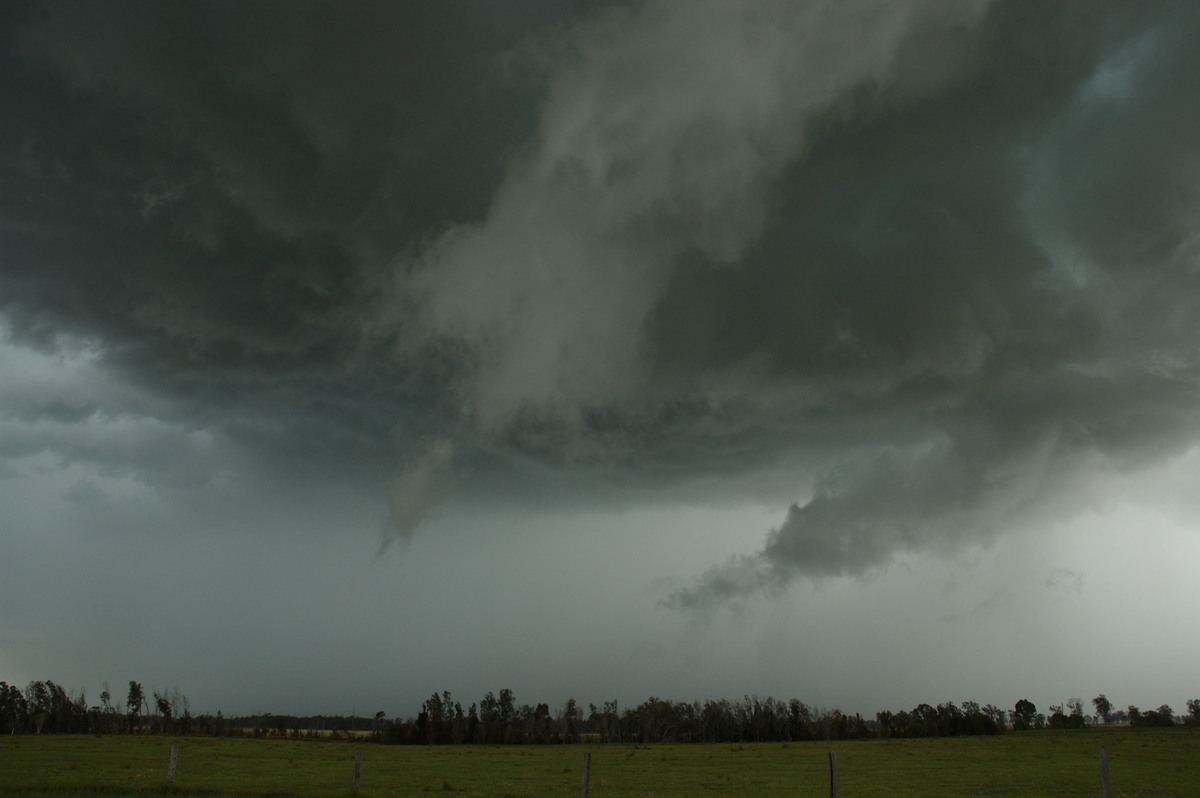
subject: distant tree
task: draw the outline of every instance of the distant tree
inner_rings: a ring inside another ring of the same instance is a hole
[[[678,726],[677,713],[673,702],[655,697],[651,697],[630,712],[630,721],[634,728],[637,741],[642,743],[674,741]]]
[[[937,711],[927,703],[921,703],[910,712],[910,724],[907,736],[924,737],[936,736],[937,720]]]
[[[479,703],[479,715],[483,733],[483,742],[488,744],[500,742],[500,725],[499,702],[492,692],[488,691]]]
[[[506,742],[520,744],[531,742],[535,727],[535,707],[528,704],[519,704],[514,707],[514,719],[506,733]]]
[[[988,732],[996,734],[1004,732],[1007,727],[1007,712],[993,705],[989,704],[982,708],[982,712],[989,718],[992,731]]]
[[[788,716],[787,725],[789,738],[797,741],[810,740],[813,736],[812,711],[810,707],[800,700],[793,698],[788,703]],[[903,729],[903,724],[892,723],[893,728],[899,727]]]
[[[1189,726],[1200,725],[1200,699],[1189,699],[1186,703],[1188,711],[1188,715],[1184,722]]]
[[[130,733],[135,733],[138,729],[142,706],[145,700],[144,692],[140,683],[130,680],[126,704],[129,720],[129,727]]]
[[[466,734],[465,741],[470,744],[479,742],[480,726],[480,720],[478,712],[477,704],[473,703],[469,706],[466,722]]]
[[[1069,714],[1066,719],[1066,726],[1069,728],[1082,728],[1086,725],[1083,713],[1083,703],[1081,699],[1073,697],[1066,702],[1069,709]]]
[[[1027,730],[1033,728],[1034,721],[1037,714],[1037,709],[1035,705],[1027,699],[1020,699],[1015,706],[1012,715],[1012,724],[1014,730]]]
[[[1175,717],[1172,708],[1165,704],[1154,710],[1139,711],[1136,707],[1129,707],[1130,725],[1137,727],[1171,727],[1175,725]]]
[[[563,741],[570,743],[578,742],[579,736],[579,729],[582,717],[581,710],[573,697],[568,699],[566,703],[559,711],[559,718],[563,728]]]
[[[962,733],[963,712],[952,702],[938,705],[935,711],[935,723],[934,732],[936,736],[956,736]]]
[[[1109,724],[1112,718],[1113,710],[1112,704],[1103,693],[1092,699],[1093,705],[1105,724]]]
[[[618,742],[620,738],[620,718],[617,700],[603,702],[602,708],[598,709],[594,703],[589,704],[589,721],[593,728],[600,736],[600,742]]]
[[[25,694],[31,713],[40,709],[48,711],[51,700],[50,693],[46,682],[42,681],[32,681],[26,687]]]
[[[49,731],[59,733],[73,730],[76,711],[75,703],[70,700],[65,689],[50,680],[30,682],[26,688],[25,695],[29,709],[29,718],[32,722],[36,733],[41,734],[49,722]]]
[[[516,707],[515,696],[512,690],[504,687],[500,692],[497,704],[497,709],[500,739],[501,742],[513,742],[512,738],[513,726],[516,719]]]
[[[418,716],[418,724],[424,738],[422,742],[429,744],[445,742],[442,738],[445,719],[445,707],[443,699],[438,693],[434,692],[429,699],[423,703],[422,710]]]
[[[112,693],[108,681],[102,683],[102,690],[100,694],[101,706],[100,705],[101,714],[98,720],[98,730],[108,734],[118,730],[120,713],[112,702]]]
[[[66,688],[47,679],[45,685],[47,700],[45,706],[49,713],[50,730],[55,733],[69,733],[86,731],[87,714],[86,697],[82,692],[77,696],[68,693]]]
[[[878,726],[878,734],[881,739],[885,739],[891,736],[892,732],[891,725],[895,715],[890,711],[884,710],[876,713],[876,719]]]
[[[171,726],[173,711],[171,703],[168,697],[165,693],[159,693],[156,689],[153,693],[156,708],[162,719],[161,731],[165,734],[170,730]]]
[[[176,733],[189,734],[192,729],[193,717],[190,711],[190,704],[186,696],[177,686],[170,690],[170,697],[172,712],[172,716],[175,720]]]
[[[468,723],[460,701],[455,701],[453,705],[453,712],[452,731],[451,735],[453,743],[460,743],[464,742],[466,736]],[[448,691],[445,695],[449,696]]]
[[[23,731],[27,727],[29,708],[27,699],[20,689],[14,685],[9,685],[5,682],[0,682],[0,733],[13,734],[19,730]]]
[[[534,709],[532,721],[532,734],[534,742],[545,743],[551,742],[553,734],[553,728],[550,709],[548,703],[542,702],[536,705]]]
[[[1175,724],[1175,717],[1172,709],[1169,705],[1163,704],[1155,710],[1146,710],[1140,714],[1139,723],[1136,725],[1151,727],[1173,727]]]
[[[990,704],[981,708],[978,703],[973,701],[965,701],[962,705],[962,733],[970,735],[991,734],[1000,734],[1005,730],[1006,722],[1005,713]]]

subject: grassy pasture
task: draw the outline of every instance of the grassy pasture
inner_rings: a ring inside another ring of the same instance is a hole
[[[95,796],[352,796],[354,751],[363,751],[361,798],[441,794],[449,798],[558,798],[580,794],[583,751],[592,753],[591,794],[594,798],[802,796],[828,796],[828,749],[837,750],[842,796],[1004,796],[1100,796],[1098,746],[1107,747],[1113,795],[1170,797],[1200,795],[1200,734],[1184,730],[1095,729],[1069,732],[1039,731],[991,737],[824,743],[625,746],[621,745],[478,747],[474,746],[398,747],[304,740],[31,735],[0,739],[0,795],[28,798],[81,798]],[[175,787],[169,790],[164,782],[170,743],[181,745]]]

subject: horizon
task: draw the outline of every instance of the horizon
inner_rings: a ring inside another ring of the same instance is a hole
[[[923,706],[935,707],[952,706],[962,710],[972,704],[976,710],[1001,710],[1007,726],[1011,727],[1022,704],[1033,704],[1031,719],[1041,729],[1057,711],[1065,717],[1076,712],[1072,702],[1078,701],[1079,714],[1087,725],[1130,726],[1129,710],[1154,712],[1168,707],[1177,723],[1194,723],[1192,704],[1200,705],[1200,699],[1186,699],[1181,712],[1168,702],[1155,705],[1116,705],[1103,693],[1086,700],[1075,696],[1055,704],[1040,705],[1025,698],[1015,700],[1012,707],[967,699],[920,703],[911,707],[884,707],[869,713],[811,704],[793,696],[710,696],[703,699],[678,700],[670,697],[649,696],[640,701],[625,703],[616,698],[597,701],[579,700],[571,696],[561,702],[529,701],[507,689],[488,691],[477,699],[464,700],[449,690],[431,694],[412,713],[394,713],[383,710],[364,712],[279,712],[264,710],[252,712],[225,712],[221,709],[193,711],[187,694],[177,687],[161,688],[136,683],[144,701],[138,715],[146,720],[163,717],[163,710],[155,705],[160,696],[170,703],[171,717],[176,723],[186,714],[190,719],[263,720],[267,718],[301,720],[388,720],[408,724],[416,722],[431,700],[443,706],[461,709],[464,714],[476,717],[488,700],[495,701],[506,693],[515,708],[531,710],[545,705],[551,718],[559,719],[569,712],[569,703],[574,701],[581,721],[590,723],[597,712],[629,713],[653,702],[693,706],[727,703],[731,704],[776,702],[784,709],[797,700],[814,718],[838,715],[848,718],[861,718],[872,729],[880,722],[880,716],[916,710]],[[112,692],[110,684],[108,705],[87,701],[86,709],[112,712],[115,716],[130,716],[128,705],[134,684],[129,684],[125,691]],[[76,688],[56,683],[73,702],[86,701],[87,688]],[[1106,698],[1112,719],[1104,721],[1097,700]]]

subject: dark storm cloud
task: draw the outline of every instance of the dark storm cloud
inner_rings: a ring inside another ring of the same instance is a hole
[[[1200,207],[1194,174],[1198,105],[1185,88],[1200,72],[1194,49],[1185,44],[1200,20],[1191,6],[1157,6],[1147,19],[1092,19],[1094,8],[1047,40],[1042,7],[1031,17],[1001,3],[994,12],[984,55],[999,62],[982,78],[1001,86],[976,90],[959,101],[952,95],[901,120],[876,122],[850,152],[871,154],[876,169],[859,187],[833,189],[826,197],[849,193],[847,204],[822,220],[854,234],[818,232],[792,250],[825,261],[826,278],[808,284],[828,300],[806,298],[792,335],[762,338],[794,347],[795,358],[775,357],[781,373],[795,366],[823,381],[836,372],[846,412],[905,409],[930,425],[927,439],[917,444],[888,440],[889,426],[881,428],[879,454],[856,459],[817,481],[811,499],[793,506],[757,556],[730,561],[669,600],[686,607],[785,583],[800,575],[861,574],[889,562],[896,554],[984,539],[1006,528],[1043,524],[1064,512],[1112,497],[1096,496],[1088,481],[1178,456],[1198,443],[1196,303],[1200,272],[1195,246]],[[896,150],[896,139],[872,140],[893,131],[932,137],[938,150],[906,153],[894,163],[876,153]],[[1043,67],[1004,87],[1041,39]],[[1093,47],[1080,53],[1077,43],[1091,39]],[[830,168],[813,156],[812,171]],[[838,336],[848,343],[830,356]]]
[[[513,165],[482,222],[454,229],[426,249],[406,287],[426,328],[465,344],[474,366],[462,400],[475,422],[527,452],[571,462],[614,461],[651,481],[668,473],[683,482],[726,467],[761,468],[785,451],[795,453],[796,489],[812,497],[794,505],[758,555],[739,558],[674,599],[685,604],[809,576],[864,573],[900,553],[981,541],[1013,525],[1040,523],[1088,500],[1092,477],[1185,451],[1194,440],[1194,190],[1187,176],[1196,127],[1185,86],[1198,73],[1180,30],[1195,31],[1195,13],[1183,6],[997,3],[988,5],[892,4],[867,15],[804,4],[680,7],[661,2],[612,13],[575,28],[556,68],[532,152]],[[1082,262],[1096,237],[1055,215],[1086,214],[1091,202],[1097,231],[1157,244],[1114,267]],[[1129,206],[1125,181],[1135,196],[1153,197],[1150,208]],[[1165,322],[1160,350],[1142,340]],[[676,424],[660,424],[666,407],[676,411]],[[1143,142],[1141,126],[1164,131]]]
[[[1057,516],[1092,500],[1092,478],[1156,464],[1197,444],[1198,202],[1197,11],[1187,3],[882,2],[846,3],[713,1],[567,5],[448,3],[34,3],[6,8],[0,141],[0,307],[12,342],[47,353],[83,351],[101,386],[4,393],[5,458],[50,450],[71,461],[119,460],[149,480],[176,436],[198,476],[232,459],[271,471],[392,485],[379,510],[403,539],[446,497],[600,503],[755,496],[793,505],[759,551],[719,567],[670,601],[692,606],[819,576],[869,573],[903,552],[953,548]],[[126,435],[111,420],[143,419],[146,450],[106,443]]]
[[[513,86],[493,90],[498,26],[467,18],[465,3],[358,3],[342,9],[324,3],[170,4],[10,3],[4,30],[3,232],[5,256],[0,279],[0,305],[11,340],[49,352],[91,348],[105,371],[142,386],[78,416],[131,414],[217,431],[281,466],[309,460],[396,462],[398,446],[438,414],[439,364],[400,362],[361,333],[376,276],[410,238],[450,217],[469,216],[483,205],[522,114],[507,115]],[[37,407],[64,422],[76,398],[58,398]],[[13,418],[32,412],[27,404],[5,408]]]

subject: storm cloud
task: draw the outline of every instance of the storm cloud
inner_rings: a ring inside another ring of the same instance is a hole
[[[481,430],[566,463],[591,456],[639,470],[678,445],[695,469],[671,477],[691,480],[756,446],[763,458],[798,452],[797,491],[808,494],[770,534],[752,574],[737,560],[747,586],[804,575],[858,574],[886,563],[896,551],[975,543],[1016,524],[1036,524],[1086,499],[1088,479],[1182,453],[1195,444],[1195,189],[1186,164],[1194,160],[1195,104],[1179,101],[1197,67],[1181,30],[1193,30],[1194,14],[1176,5],[1114,14],[1080,5],[892,3],[882,4],[648,4],[608,11],[575,27],[548,54],[551,78],[531,147],[512,162],[483,219],[453,226],[402,264],[401,293],[415,311],[407,328],[416,340],[453,341],[464,355],[463,413]],[[668,411],[687,419],[670,430],[671,443],[655,438]],[[687,604],[707,589],[703,582],[675,597]],[[845,445],[832,463],[825,448],[831,435]]]
[[[420,556],[417,544],[442,510],[503,517],[537,509],[568,514],[638,509],[683,518],[687,508],[774,507],[774,528],[729,529],[735,549],[643,596],[645,604],[706,610],[841,577],[876,579],[910,556],[970,552],[1129,498],[1200,444],[1200,59],[1200,9],[1188,2],[697,0],[590,3],[401,2],[397,3],[9,2],[0,13],[0,325],[0,482],[48,477],[47,490],[112,532],[223,508],[202,535],[326,495],[370,519],[382,559]],[[1083,575],[1060,567],[1059,592],[1082,591]]]

